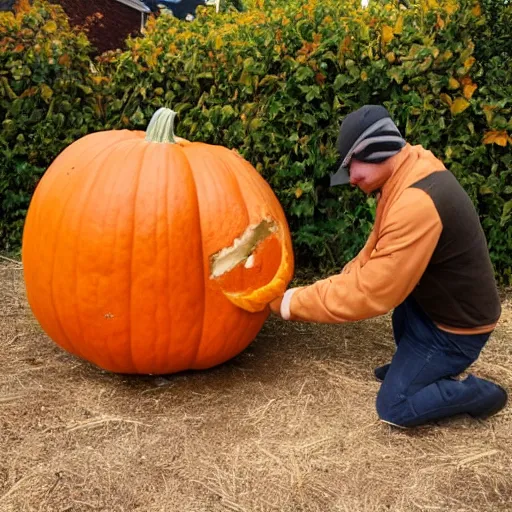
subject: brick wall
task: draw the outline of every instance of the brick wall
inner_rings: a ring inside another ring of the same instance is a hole
[[[141,24],[141,13],[129,7],[114,0],[51,0],[52,2],[60,4],[67,14],[72,25],[81,26],[88,25],[88,35],[91,42],[97,49],[99,53],[112,49],[125,47],[124,41],[130,35],[135,35],[139,33]]]

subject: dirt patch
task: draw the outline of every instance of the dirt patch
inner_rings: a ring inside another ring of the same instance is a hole
[[[372,511],[512,511],[512,413],[509,407],[485,423],[462,417],[434,426],[403,432],[378,422],[373,404],[379,384],[372,379],[372,368],[387,361],[394,351],[388,317],[345,326],[303,325],[270,320],[252,345],[236,359],[211,370],[164,377],[131,377],[106,373],[63,352],[49,340],[34,321],[25,299],[20,265],[10,261],[0,265],[0,454],[0,512],[128,511],[153,512]],[[495,380],[512,390],[512,302],[504,298],[504,313],[498,329],[473,371]]]

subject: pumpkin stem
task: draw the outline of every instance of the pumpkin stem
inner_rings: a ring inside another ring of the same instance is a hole
[[[168,108],[161,108],[155,112],[147,128],[145,140],[149,142],[170,143],[176,143],[174,131],[174,121],[176,116],[176,112]]]

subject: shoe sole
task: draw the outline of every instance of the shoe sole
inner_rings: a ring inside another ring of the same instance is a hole
[[[379,419],[381,422],[386,424],[403,430],[407,430],[414,427],[409,427],[396,424],[386,420],[379,418]]]

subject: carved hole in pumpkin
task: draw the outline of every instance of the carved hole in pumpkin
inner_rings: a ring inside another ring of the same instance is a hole
[[[274,220],[265,219],[257,225],[249,226],[243,234],[233,242],[231,247],[225,248],[210,257],[210,278],[217,280],[223,291],[240,292],[257,289],[271,281],[278,270],[281,259],[281,242],[278,236],[278,226]]]

